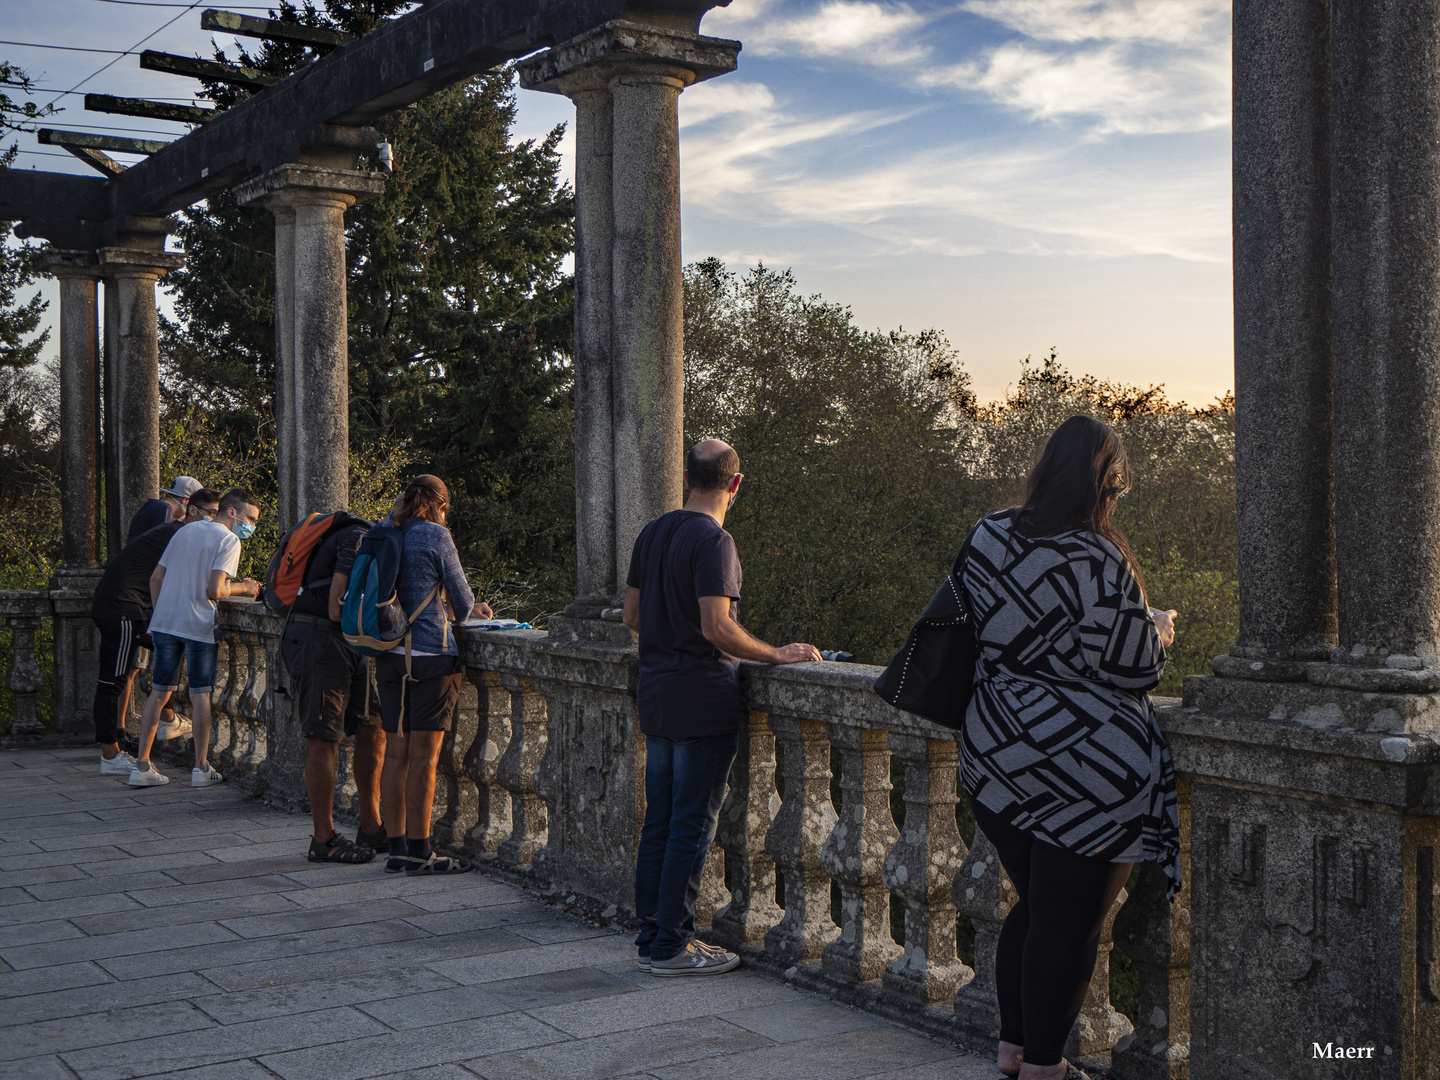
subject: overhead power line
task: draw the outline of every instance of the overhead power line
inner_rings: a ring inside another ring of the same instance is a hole
[[[121,55],[128,55],[183,17],[188,12],[200,6],[204,0],[196,0],[178,14],[134,44]],[[60,95],[73,92],[118,62],[120,55],[116,57]],[[60,97],[56,96],[47,105],[53,105]]]
[[[187,9],[195,5],[180,3],[152,2],[152,0],[93,0],[97,2],[115,4],[126,6],[140,6],[160,8],[183,8]],[[249,6],[225,4],[227,10],[271,11],[271,6]]]
[[[0,40],[0,45],[50,50],[71,51],[124,55],[128,55],[127,51],[108,49],[79,47],[5,40]]]

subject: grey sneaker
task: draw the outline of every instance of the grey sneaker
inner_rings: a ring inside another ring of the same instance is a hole
[[[721,974],[732,970],[739,966],[740,958],[733,953],[690,941],[683,950],[667,960],[651,960],[651,975],[661,977]]]
[[[108,775],[127,776],[135,765],[135,761],[126,751],[119,751],[114,758],[106,759],[102,756],[100,764],[100,775]]]
[[[174,723],[160,723],[157,727],[156,739],[166,741],[186,736],[191,735],[193,728],[191,721],[180,716]]]
[[[652,963],[649,952],[637,950],[638,967],[641,972],[650,973],[652,969]],[[726,952],[721,947],[712,945],[700,940],[696,939],[692,942],[697,949],[713,954],[718,954]]]
[[[164,785],[169,783],[169,777],[155,769],[152,763],[147,768],[142,770],[137,763],[130,771],[128,781],[128,787],[140,787]]]

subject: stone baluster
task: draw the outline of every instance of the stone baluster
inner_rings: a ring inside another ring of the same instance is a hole
[[[1133,1026],[1125,1016],[1114,1009],[1109,996],[1110,965],[1113,925],[1117,915],[1127,901],[1127,893],[1123,888],[1106,916],[1103,924],[1096,963],[1085,1002],[1067,1040],[1065,1054],[1072,1060],[1096,1061],[1109,1054],[1114,1046],[1133,1035]]]
[[[889,964],[901,951],[890,935],[890,895],[882,880],[883,861],[899,836],[890,807],[890,757],[886,733],[829,722],[825,727],[831,745],[839,751],[841,763],[841,807],[838,821],[820,853],[823,867],[838,884],[841,895],[841,934],[825,948],[821,961],[825,971],[847,982],[861,982],[879,978]]]
[[[707,853],[707,857],[696,902],[695,915],[696,926],[702,928],[713,927],[715,915],[729,903],[730,893],[725,884],[725,852],[718,843],[712,843]]]
[[[758,946],[784,914],[775,901],[776,886],[775,865],[766,850],[766,838],[781,804],[775,785],[775,740],[764,713],[752,712],[740,733],[738,753],[729,776],[729,790],[719,816],[716,841],[724,850],[731,894],[728,903],[714,914],[711,924],[714,938],[732,946]]]
[[[971,848],[955,874],[952,895],[958,909],[969,917],[975,932],[973,978],[961,986],[954,999],[957,1025],[962,1035],[977,1043],[986,1043],[999,1038],[999,1018],[995,971],[998,938],[1005,919],[1019,897],[1001,865],[995,848],[983,831],[977,828]]]
[[[533,677],[506,674],[501,676],[501,682],[511,693],[511,738],[497,768],[497,782],[511,794],[511,834],[498,846],[497,853],[502,861],[518,867],[529,868],[536,854],[544,847],[548,837],[548,808],[534,788],[535,775],[547,745],[547,711],[544,699],[537,691]]]
[[[242,685],[236,703],[236,716],[243,719],[247,736],[244,753],[237,756],[237,766],[240,771],[255,774],[265,757],[265,731],[260,719],[260,707],[264,684],[263,663],[263,651],[255,634],[246,632],[235,635],[244,642],[245,653]]]
[[[217,734],[214,758],[222,771],[235,769],[237,755],[242,751],[243,730],[237,716],[238,685],[242,678],[237,670],[237,654],[243,655],[243,647],[237,646],[232,638],[220,644],[217,657],[216,689],[212,699],[212,712]]]
[[[234,731],[232,715],[227,706],[231,674],[230,658],[230,646],[228,640],[218,644],[215,682],[211,697],[212,747],[209,759],[222,765],[228,764],[233,752]]]
[[[35,634],[42,622],[40,615],[10,615],[5,619],[12,632],[12,657],[6,685],[13,694],[14,709],[10,738],[17,740],[35,738],[44,735],[45,729],[37,714],[37,698],[44,685],[44,680],[36,659]]]
[[[502,685],[498,673],[467,666],[467,679],[476,692],[476,728],[474,738],[464,758],[463,769],[477,789],[476,821],[465,841],[468,850],[477,855],[494,855],[511,832],[511,795],[498,780],[499,764],[510,742],[511,693]]]
[[[1181,868],[1183,884],[1173,903],[1166,899],[1168,882],[1158,864],[1143,865],[1133,893],[1114,921],[1115,945],[1132,961],[1137,979],[1137,1024],[1133,1040],[1121,1040],[1111,1057],[1116,1071],[1130,1080],[1183,1080],[1188,1074],[1190,1035],[1190,783],[1181,779],[1176,786],[1181,830]]]
[[[474,743],[479,726],[476,688],[467,681],[462,681],[452,727],[443,738],[437,770],[436,794],[431,832],[433,844],[443,847],[462,847],[476,824],[478,816],[478,791],[466,772],[465,760]]]
[[[770,725],[783,746],[783,792],[781,806],[766,837],[765,849],[783,876],[784,918],[765,935],[765,948],[793,961],[818,961],[827,945],[840,933],[830,916],[830,879],[821,860],[821,852],[838,819],[829,796],[829,749],[823,722],[792,716],[770,715]]]
[[[905,902],[905,952],[884,971],[885,988],[924,1003],[948,1001],[974,973],[956,955],[956,909],[950,895],[955,871],[968,853],[955,822],[957,750],[954,740],[895,734],[889,735],[890,748],[905,762],[905,819],[897,841],[885,861],[883,878],[885,885]]]
[[[537,682],[534,689],[545,704],[545,736],[544,749],[535,767],[532,780],[534,795],[547,807],[556,807],[561,788],[559,756],[563,749],[561,730],[562,712],[574,713],[574,704],[567,700],[570,688],[560,683]],[[566,842],[567,827],[573,827],[575,823],[563,821],[547,812],[546,844],[533,856],[532,870],[541,880],[552,881],[556,879],[560,847]]]

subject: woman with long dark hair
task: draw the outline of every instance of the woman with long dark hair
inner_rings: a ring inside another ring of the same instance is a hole
[[[404,547],[395,589],[401,605],[412,621],[410,647],[400,646],[376,659],[376,676],[382,727],[387,736],[381,778],[382,808],[389,849],[385,872],[418,875],[461,873],[474,868],[467,860],[435,855],[431,849],[430,830],[438,760],[445,733],[450,730],[463,676],[450,623],[456,612],[488,619],[493,614],[487,604],[476,602],[462,568],[453,539],[445,524],[449,501],[448,489],[439,477],[422,473],[407,484],[391,512],[392,523],[404,531]]]
[[[1112,515],[1132,480],[1123,444],[1110,426],[1076,415],[1055,430],[1030,475],[1021,505],[986,516],[973,532],[962,574],[979,648],[974,695],[963,726],[963,782],[979,827],[992,842],[1018,896],[999,937],[995,967],[1000,1014],[999,1069],[1022,1080],[1074,1080],[1085,1075],[1062,1058],[1065,1040],[1086,998],[1104,919],[1136,862],[1159,861],[1169,879],[1171,897],[1179,887],[1179,833],[1173,764],[1147,695],[1160,681],[1176,612],[1149,609],[1139,565]]]

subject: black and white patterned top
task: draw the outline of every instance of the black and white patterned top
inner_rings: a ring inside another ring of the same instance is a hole
[[[989,515],[977,527],[961,574],[980,648],[973,696],[962,733],[964,786],[970,797],[1039,839],[1080,854],[1125,861],[1160,861],[1169,880],[1171,897],[1180,888],[1179,832],[1173,763],[1148,697],[1164,672],[1165,654],[1138,583],[1115,546],[1087,530],[1031,539],[1014,531],[1009,510]]]

